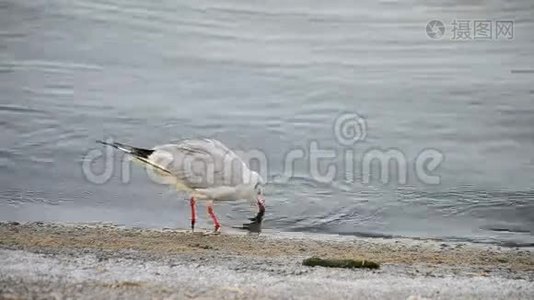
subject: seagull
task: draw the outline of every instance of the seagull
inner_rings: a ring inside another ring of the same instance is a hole
[[[207,201],[207,211],[213,222],[214,226],[213,234],[219,234],[221,226],[213,208],[213,201],[249,200],[255,202],[259,209],[255,217],[248,219],[252,222],[236,228],[246,229],[251,232],[261,232],[261,225],[265,211],[265,201],[263,195],[263,188],[264,182],[262,178],[257,172],[250,170],[242,159],[220,141],[213,139],[186,139],[178,142],[155,146],[151,149],[139,148],[116,142],[98,140],[97,143],[113,147],[126,153],[142,163],[159,175],[171,180],[166,183],[175,185],[177,190],[189,193],[189,200],[191,211],[191,231],[194,232],[196,220],[196,200]]]

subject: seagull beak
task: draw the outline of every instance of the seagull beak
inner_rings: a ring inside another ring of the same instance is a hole
[[[262,195],[258,195],[257,198],[257,202],[259,210],[257,215],[256,216],[252,221],[257,221],[255,222],[261,223],[265,212],[265,200]]]
[[[259,210],[256,216],[248,219],[253,222],[245,224],[239,229],[245,229],[249,231],[249,232],[253,232],[260,233],[261,231],[261,227],[263,218],[265,211],[265,204],[264,206],[265,201],[262,195],[259,195],[256,197]]]
[[[265,200],[263,196],[264,195],[258,195],[257,198],[257,202],[260,207],[260,209],[265,209]]]

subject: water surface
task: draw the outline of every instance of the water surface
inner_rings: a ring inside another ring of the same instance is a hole
[[[189,215],[186,196],[150,181],[141,169],[133,165],[130,181],[124,184],[120,169],[120,155],[115,155],[113,177],[102,185],[88,182],[81,169],[83,159],[90,149],[100,149],[93,140],[112,137],[120,141],[146,147],[188,137],[214,137],[239,150],[261,149],[269,159],[268,213],[266,227],[284,231],[303,231],[360,235],[432,237],[514,245],[534,244],[534,71],[533,1],[467,1],[291,1],[161,1],[83,0],[21,1],[0,1],[0,219],[26,221],[107,221],[134,226],[165,227],[187,227]],[[285,154],[296,148],[308,149],[311,141],[342,154],[347,148],[339,144],[333,132],[334,119],[346,112],[356,112],[367,120],[367,138],[349,148],[355,151],[355,177],[347,179],[338,160],[339,174],[331,184],[314,181],[304,160],[297,163],[291,180],[281,182]],[[368,150],[393,148],[403,152],[410,166],[407,183],[362,182],[360,159]],[[456,19],[473,20],[514,20],[514,39],[469,40],[451,40],[451,22]],[[446,157],[435,173],[441,177],[440,185],[427,185],[418,180],[411,169],[418,154],[426,148],[436,149]],[[216,205],[223,224],[236,225],[252,213],[253,207],[243,201]],[[435,41],[426,35],[425,26],[433,18],[445,22],[445,37]]]

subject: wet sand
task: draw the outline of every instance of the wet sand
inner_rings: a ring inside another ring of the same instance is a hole
[[[168,229],[162,230],[125,228],[108,224],[85,224],[1,223],[0,228],[0,298],[61,298],[65,297],[84,298],[214,298],[346,298],[391,299],[424,298],[439,299],[462,298],[525,299],[534,295],[534,253],[533,249],[507,248],[488,245],[461,243],[446,243],[432,240],[388,239],[289,234],[272,232],[259,235],[248,235],[236,231],[213,236]],[[308,267],[302,265],[302,260],[311,256],[330,258],[348,258],[375,261],[381,265],[379,270]]]

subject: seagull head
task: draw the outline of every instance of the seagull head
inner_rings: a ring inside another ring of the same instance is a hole
[[[252,200],[255,202],[263,204],[265,202],[264,197],[264,187],[263,189],[264,182],[262,178],[257,172],[253,171],[251,171],[251,177],[250,186],[254,188],[253,189],[251,195]]]

